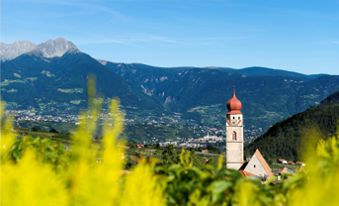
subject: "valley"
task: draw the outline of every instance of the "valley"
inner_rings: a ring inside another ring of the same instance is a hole
[[[70,132],[78,122],[77,115],[88,106],[88,77],[93,76],[96,81],[95,85],[97,96],[103,99],[104,110],[101,117],[107,116],[107,106],[111,98],[118,98],[121,103],[121,108],[126,115],[126,136],[129,140],[150,143],[173,141],[179,144],[190,138],[200,138],[209,135],[224,136],[225,124],[226,100],[230,97],[232,88],[236,88],[238,94],[244,103],[245,141],[249,142],[262,134],[275,123],[315,105],[319,104],[321,100],[339,89],[339,76],[322,74],[308,75],[282,70],[259,67],[252,67],[239,69],[216,67],[176,67],[170,68],[153,66],[142,64],[128,64],[97,60],[89,55],[82,52],[70,41],[63,39],[55,39],[40,44],[30,51],[24,50],[1,61],[1,97],[7,104],[7,111],[16,117],[16,125],[29,127],[30,121],[39,126],[46,127],[45,130],[55,129],[62,133]]]

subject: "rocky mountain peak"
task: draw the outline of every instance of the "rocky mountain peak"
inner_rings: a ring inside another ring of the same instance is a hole
[[[33,43],[29,41],[15,41],[17,42],[9,43],[5,43],[1,42],[0,45],[0,60],[8,60],[13,59],[20,55],[31,51],[35,49],[36,47],[37,46]]]
[[[77,52],[79,51],[77,47],[71,42],[65,39],[61,38],[56,38],[58,39],[51,39],[45,42],[38,45],[34,51],[36,51],[40,53],[43,56],[47,58],[59,57],[63,56],[66,52]]]
[[[79,52],[78,48],[75,45],[75,44],[63,38],[57,38],[55,39],[51,39],[47,41],[37,45],[29,41],[17,41],[13,43],[0,43],[0,60],[10,60],[15,58],[23,54],[28,53],[38,54],[46,58],[60,57],[62,56],[67,52]]]

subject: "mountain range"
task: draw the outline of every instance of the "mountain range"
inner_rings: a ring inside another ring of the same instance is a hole
[[[62,38],[59,38],[55,39],[51,39],[43,43],[37,45],[32,42],[28,41],[18,41],[11,44],[9,44],[1,42],[0,45],[0,59],[3,60],[11,60],[23,54],[28,53],[40,55],[46,58],[60,57],[62,56],[67,52],[79,52],[78,48],[71,42],[66,40]]]
[[[145,115],[167,114],[172,115],[180,114],[183,119],[196,121],[197,124],[223,128],[226,109],[225,105],[231,94],[232,88],[235,87],[239,98],[243,103],[243,111],[245,119],[245,125],[248,130],[257,129],[263,132],[275,123],[317,104],[324,98],[334,92],[339,90],[339,76],[322,74],[308,75],[282,70],[259,67],[252,67],[239,69],[216,67],[178,67],[168,68],[139,64],[116,63],[105,60],[98,60],[82,52],[71,42],[60,37],[59,38],[38,45],[24,41],[9,44],[1,43],[1,98],[7,102],[10,109],[21,109],[34,108],[38,110],[56,114],[61,113],[76,113],[87,106],[87,80],[89,75],[95,76],[97,92],[107,102],[110,98],[117,97],[121,100],[122,107],[127,113],[131,111]]]

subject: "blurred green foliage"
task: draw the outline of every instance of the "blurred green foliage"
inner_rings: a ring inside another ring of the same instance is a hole
[[[295,174],[283,175],[280,181],[273,177],[265,182],[255,178],[245,178],[238,171],[226,169],[223,161],[224,157],[220,156],[215,164],[197,164],[196,156],[193,152],[185,150],[180,151],[170,146],[163,149],[158,162],[151,157],[145,158],[141,155],[136,159],[137,164],[129,166],[129,170],[124,170],[126,162],[125,143],[117,139],[123,128],[123,114],[119,111],[117,102],[113,101],[111,105],[111,113],[112,117],[103,128],[103,142],[93,142],[101,101],[93,100],[94,107],[82,114],[80,126],[72,133],[71,144],[67,144],[46,138],[40,138],[25,136],[19,136],[11,126],[12,120],[4,115],[2,105],[1,114],[1,205],[158,205],[237,205],[241,206],[254,205],[280,206],[285,205],[297,206],[304,205],[311,206],[326,205],[330,206],[338,205],[339,199],[337,192],[339,188],[339,139],[335,136],[324,140],[320,137],[321,133],[310,131],[308,137],[319,140],[315,149],[304,149],[306,166],[299,169]]]

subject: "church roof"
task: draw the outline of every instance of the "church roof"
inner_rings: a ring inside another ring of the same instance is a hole
[[[263,156],[257,148],[255,152],[249,161],[243,163],[243,164],[239,169],[239,171],[242,175],[247,177],[254,176],[262,178],[269,177],[274,175],[270,167],[266,161]],[[261,167],[264,171],[265,172],[264,174],[260,172],[257,169],[251,168],[256,165],[255,164],[254,162],[257,160],[260,163]],[[253,163],[250,163],[251,162]]]
[[[263,167],[266,172],[269,176],[273,176],[273,175],[272,171],[270,167],[260,152],[259,149],[256,149],[255,153],[254,154],[257,158]]]
[[[243,176],[248,177],[255,176],[253,177],[258,176],[254,174],[244,170],[239,170],[239,171]]]
[[[248,163],[248,161],[246,161],[246,163],[245,161],[239,169],[240,170],[238,171],[245,170],[246,167]]]
[[[231,99],[227,102],[227,106],[228,112],[227,114],[241,114],[242,103],[241,102],[236,96],[235,89],[233,92],[233,95]]]

